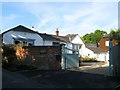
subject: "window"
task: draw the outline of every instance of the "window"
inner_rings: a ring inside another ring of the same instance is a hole
[[[14,40],[15,45],[16,44],[19,44],[21,42],[17,40]]]
[[[106,41],[105,44],[105,46],[109,46],[109,41]]]
[[[75,50],[79,50],[80,49],[80,45],[78,44],[73,44],[73,49]]]
[[[25,39],[18,38],[14,39],[14,44],[21,44],[25,46],[33,46],[34,44],[34,40],[30,39]]]
[[[28,46],[33,46],[33,43],[28,43]]]
[[[24,41],[22,42],[24,46],[27,46],[27,41]]]

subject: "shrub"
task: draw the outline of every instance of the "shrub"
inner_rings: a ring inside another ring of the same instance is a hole
[[[81,61],[84,62],[98,62],[95,58],[91,58],[86,56],[87,57],[81,57]]]
[[[15,61],[17,60],[17,58],[15,54],[15,51],[12,47],[12,45],[7,45],[9,46],[5,46],[1,47],[3,48],[2,57],[3,55],[2,59],[2,63],[3,67],[6,67],[13,66]]]
[[[28,51],[25,49],[21,47],[23,46],[19,45],[6,45],[1,48],[3,48],[2,55],[3,55],[2,60],[2,64],[4,68],[14,71],[19,70],[21,70],[26,69],[24,70],[29,69],[34,69],[36,68],[32,66],[32,63],[29,58]]]

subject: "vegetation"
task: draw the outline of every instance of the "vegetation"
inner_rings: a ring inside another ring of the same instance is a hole
[[[6,45],[1,48],[3,48],[2,55],[3,55],[2,60],[2,64],[3,68],[13,71],[20,70],[24,70],[29,69],[29,70],[33,69],[37,69],[33,66],[32,67],[32,63],[29,62],[29,59],[27,50],[23,49],[21,45]]]
[[[102,37],[106,34],[108,33],[102,30],[95,30],[97,31],[87,34],[85,34],[82,39],[83,39],[84,43],[86,43],[97,44]]]
[[[86,56],[87,57],[81,57],[81,61],[84,62],[98,62],[95,58],[91,58]]]
[[[116,40],[119,38],[120,38],[120,29],[112,29],[109,34],[110,35],[110,39],[111,41]]]

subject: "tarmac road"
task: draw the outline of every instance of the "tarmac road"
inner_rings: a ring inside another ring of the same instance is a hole
[[[54,71],[41,70],[31,71],[15,72],[11,72],[4,70],[3,71],[3,88],[113,88],[117,87],[120,83],[120,81],[117,79],[109,76],[96,74],[92,74],[83,72],[73,71],[68,70]]]

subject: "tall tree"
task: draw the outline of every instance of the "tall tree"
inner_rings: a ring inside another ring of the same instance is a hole
[[[97,44],[102,37],[106,34],[107,34],[107,32],[102,30],[97,30],[94,32],[92,32],[88,34],[86,34],[83,36],[83,40],[86,44],[87,43]]]

